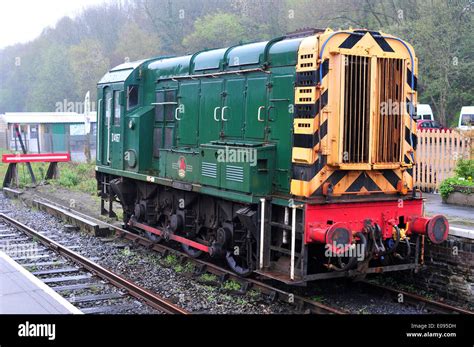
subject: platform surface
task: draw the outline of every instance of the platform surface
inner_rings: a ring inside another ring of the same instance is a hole
[[[3,252],[0,251],[0,314],[81,314],[82,312],[29,272]]]

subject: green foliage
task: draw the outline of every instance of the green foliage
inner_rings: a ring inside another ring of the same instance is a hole
[[[69,163],[65,164],[60,164],[59,173],[59,178],[53,182],[53,183],[66,188],[74,190],[91,194],[96,194],[97,190],[97,184],[95,179],[95,175],[94,166],[92,163]]]
[[[191,51],[231,46],[242,41],[247,41],[245,34],[245,30],[237,16],[229,13],[218,12],[197,19],[194,25],[195,31],[183,39],[183,45]]]
[[[119,38],[116,46],[115,55],[116,60],[122,62],[126,59],[131,61],[138,60],[150,57],[158,56],[160,51],[160,37],[155,33],[150,33],[142,30],[138,24],[133,22],[129,22],[122,28],[119,34]]]
[[[228,280],[223,284],[223,288],[226,290],[233,291],[239,291],[241,288],[241,284],[233,280]]]
[[[457,177],[463,178],[467,180],[471,180],[471,182],[474,175],[474,160],[462,159],[458,161],[455,171]]]
[[[217,278],[214,274],[206,273],[205,273],[200,276],[200,279],[205,282],[213,282],[217,280]]]
[[[440,186],[439,190],[443,200],[447,199],[450,193],[457,191],[464,193],[469,193],[471,189],[463,189],[463,187],[474,187],[474,183],[472,180],[468,180],[461,178],[455,177],[454,177],[443,180]]]
[[[450,193],[457,191],[464,193],[471,193],[471,188],[469,187],[474,187],[473,176],[474,178],[474,160],[464,160],[462,159],[458,161],[455,171],[456,175],[457,176],[445,179],[441,184],[439,190],[443,200],[447,199]]]
[[[94,87],[98,80],[103,76],[110,66],[110,60],[104,54],[101,45],[99,41],[87,38],[82,40],[79,44],[71,46],[69,49],[69,58],[75,84],[76,92],[79,96],[84,96],[89,90],[91,93],[91,100],[96,100],[96,89]]]
[[[164,264],[167,266],[174,266],[178,265],[178,260],[176,256],[172,254],[168,254],[164,259]]]
[[[79,182],[78,174],[74,171],[66,168],[66,169],[62,170],[59,177],[58,181],[59,185],[60,185],[67,188],[71,188],[77,186]]]

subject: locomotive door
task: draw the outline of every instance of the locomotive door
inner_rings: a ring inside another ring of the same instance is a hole
[[[292,136],[290,130],[293,126],[294,75],[290,73],[286,75],[273,76],[272,81],[272,86],[270,92],[268,111],[268,124],[271,130],[270,135],[270,140],[277,141],[280,155],[276,156],[274,181],[277,188],[282,191],[288,191],[289,187],[289,182],[291,178],[290,171],[291,166],[289,158],[291,158],[292,150]]]
[[[243,124],[245,112],[245,107],[244,103],[246,90],[245,87],[245,78],[228,80],[226,82],[224,105],[221,111],[222,130],[225,138],[242,139],[243,131]]]
[[[264,140],[266,136],[266,129],[268,120],[267,113],[267,76],[263,77],[249,77],[247,80],[247,92],[245,106],[246,106],[245,115],[245,138],[255,140]]]
[[[109,122],[110,140],[110,155],[109,160],[112,167],[116,169],[123,170],[123,128],[122,124],[123,116],[123,98],[124,96],[122,88],[119,89],[113,89],[112,94],[112,100],[111,104],[112,110],[111,118]]]
[[[220,138],[222,119],[221,121],[222,104],[223,80],[214,80],[212,81],[202,81],[201,86],[200,113],[199,126],[199,143],[206,143],[217,140]]]
[[[102,98],[99,99],[98,106],[98,121],[99,127],[98,132],[99,140],[98,142],[100,145],[97,152],[97,160],[103,165],[110,165],[110,135],[112,108],[112,91],[110,86],[104,88],[100,91]]]
[[[199,81],[194,81],[192,82],[184,82],[180,84],[179,88],[178,103],[177,108],[175,111],[175,116],[178,126],[177,144],[185,146],[196,146],[197,142],[199,118],[199,95],[200,85]]]

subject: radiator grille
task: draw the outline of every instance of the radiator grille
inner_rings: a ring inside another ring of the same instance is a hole
[[[202,176],[213,178],[217,178],[217,164],[213,163],[206,162],[202,162]]]
[[[228,165],[226,168],[226,180],[238,182],[241,182],[241,184],[244,180],[244,172],[243,167],[234,166]]]
[[[345,63],[344,101],[343,150],[343,162],[348,163],[368,163],[369,157],[369,135],[370,113],[370,62],[368,57],[353,56],[347,55]]]
[[[377,138],[377,145],[375,149],[375,162],[400,162],[401,138],[401,130],[403,107],[402,89],[403,85],[403,59],[381,58],[377,59],[378,93],[378,103],[380,111],[376,113],[375,123]]]

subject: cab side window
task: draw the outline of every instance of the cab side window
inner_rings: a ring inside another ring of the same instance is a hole
[[[155,114],[154,137],[154,144],[153,149],[154,157],[159,157],[159,150],[172,148],[174,144],[175,120],[174,115],[177,105],[177,92],[174,88],[169,90],[157,90],[154,106],[155,104]]]
[[[138,105],[139,101],[139,89],[138,85],[131,85],[127,87],[127,111],[132,109],[134,108]]]
[[[121,112],[120,97],[120,92],[118,91],[114,91],[114,120],[113,124],[116,126],[120,125]]]
[[[112,94],[110,90],[108,88],[105,93],[105,111],[106,125],[107,127],[110,123],[111,114],[112,106]]]

